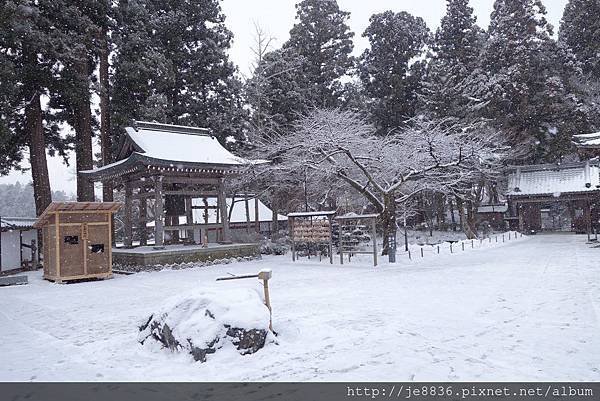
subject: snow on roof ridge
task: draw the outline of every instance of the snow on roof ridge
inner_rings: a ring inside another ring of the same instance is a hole
[[[210,129],[202,127],[197,127],[178,125],[144,121],[133,121],[133,127],[137,132],[141,129],[149,131],[157,131],[174,133],[187,135],[191,135],[212,136],[210,133]]]

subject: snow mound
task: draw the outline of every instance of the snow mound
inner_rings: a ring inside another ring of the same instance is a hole
[[[168,300],[163,308],[150,316],[144,324],[140,326],[138,340],[142,344],[149,340],[158,342],[163,347],[175,351],[187,350],[197,361],[205,362],[207,354],[214,353],[228,342],[232,343],[241,354],[251,354],[262,348],[265,344],[268,332],[269,320],[269,310],[264,304],[261,294],[257,291],[249,289],[230,289],[222,292],[212,291],[195,291],[182,294]]]

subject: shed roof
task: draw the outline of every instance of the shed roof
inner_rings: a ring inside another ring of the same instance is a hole
[[[33,227],[39,228],[45,225],[52,214],[56,212],[77,212],[81,211],[98,212],[115,212],[122,206],[122,202],[52,202],[37,219]]]
[[[4,230],[17,229],[32,229],[34,224],[36,221],[36,217],[0,217],[0,228]]]
[[[597,164],[593,164],[589,163],[573,163],[561,165],[551,164],[513,167],[508,179],[508,196],[523,196],[538,195],[559,196],[564,193],[588,193],[596,191],[600,191],[600,170]]]

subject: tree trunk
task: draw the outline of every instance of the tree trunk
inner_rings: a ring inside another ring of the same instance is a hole
[[[109,65],[108,57],[109,53],[108,33],[105,27],[102,33],[102,47],[100,53],[100,63],[99,67],[100,83],[100,115],[101,119],[100,132],[101,147],[102,165],[106,165],[112,163],[111,153],[110,120],[110,100]],[[112,180],[103,182],[103,201],[110,202],[114,200]]]
[[[36,215],[39,216],[51,202],[51,191],[46,156],[46,147],[43,129],[41,103],[39,94],[35,94],[25,110],[27,131],[29,135],[29,140],[30,160],[35,202],[36,211]]]
[[[77,181],[77,200],[82,202],[89,201],[91,202],[95,200],[93,183],[78,173],[83,170],[89,170],[93,168],[92,139],[92,119],[90,103],[89,88],[88,82],[89,78],[89,73],[87,59],[76,63],[77,72],[82,82],[82,86],[88,86],[86,89],[86,96],[82,97],[75,106],[75,130],[76,134],[75,143],[76,159]]]
[[[459,213],[460,221],[463,232],[464,232],[468,239],[472,239],[476,238],[476,236],[465,215],[464,205],[463,204],[463,200],[457,196],[456,199],[457,208]]]
[[[388,255],[390,252],[390,247],[393,245],[395,249],[395,244],[390,244],[390,239],[395,241],[397,228],[396,223],[396,205],[395,196],[392,192],[392,194],[385,194],[383,200],[384,198],[384,209],[381,214],[381,218],[383,229],[383,244],[382,255]]]

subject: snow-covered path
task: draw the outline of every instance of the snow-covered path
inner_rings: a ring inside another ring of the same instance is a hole
[[[404,256],[396,266],[369,267],[369,261],[341,266],[304,260],[293,265],[286,256],[229,265],[121,276],[109,281],[59,285],[43,281],[39,272],[31,273],[29,286],[0,288],[0,380],[286,380],[290,381],[331,380],[600,380],[600,248],[590,248],[582,235],[541,235],[532,238],[490,245],[489,249],[470,249],[450,255],[427,255],[409,262]],[[226,350],[211,356],[206,364],[193,363],[189,357],[138,345],[136,326],[168,297],[197,288],[215,288],[224,291],[234,286],[259,286],[259,281],[214,282],[215,278],[228,272],[239,274],[256,272],[265,267],[273,268],[272,297],[277,344],[270,344],[254,355],[242,356]]]

